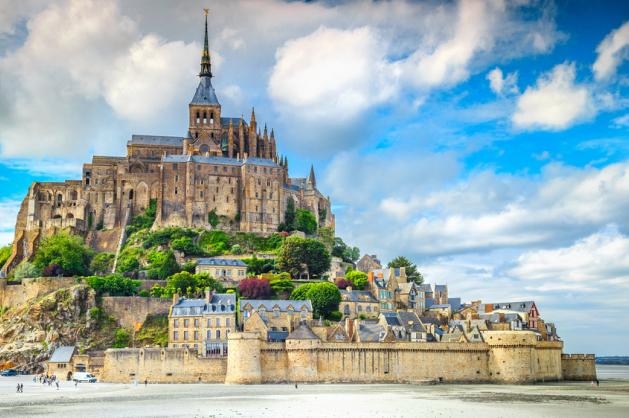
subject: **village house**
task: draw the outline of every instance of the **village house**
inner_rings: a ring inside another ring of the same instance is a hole
[[[168,346],[174,348],[180,347],[185,348],[195,348],[201,356],[220,355],[226,355],[228,333],[236,331],[236,298],[234,293],[218,294],[207,290],[204,299],[189,299],[181,298],[176,293],[173,297],[173,303],[169,315],[169,339]]]
[[[341,297],[341,301],[339,305],[339,311],[346,317],[352,319],[361,318],[374,318],[378,316],[379,312],[379,302],[369,290],[356,290],[351,287],[347,287],[346,289],[340,291]]]
[[[196,273],[207,273],[212,277],[222,282],[236,283],[247,277],[247,264],[240,259],[222,258],[199,258],[197,260]]]
[[[303,321],[308,321],[313,319],[313,309],[310,300],[264,300],[242,299],[240,302],[240,318],[243,331],[259,332],[265,340],[274,341],[285,341],[289,334]]]
[[[428,339],[428,332],[415,312],[397,311],[399,312],[384,312],[379,315],[379,324],[390,328],[393,334],[397,340],[416,342],[426,342]]]
[[[498,313],[511,314],[515,313],[520,317],[525,326],[530,329],[537,329],[537,321],[540,317],[538,309],[533,301],[522,301],[520,302],[488,303],[481,306],[484,314],[491,314]]]

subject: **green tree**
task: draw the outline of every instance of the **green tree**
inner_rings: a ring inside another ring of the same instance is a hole
[[[346,273],[345,279],[350,281],[352,284],[352,288],[359,290],[361,290],[365,288],[368,282],[367,274],[363,272],[357,270],[353,270]]]
[[[142,249],[138,248],[133,248],[127,247],[119,254],[116,270],[117,273],[135,273],[139,270],[140,266],[140,257],[142,257],[143,253]]]
[[[270,285],[273,292],[276,297],[280,299],[287,299],[288,297],[294,289],[294,285],[290,277],[287,279],[275,279],[270,281]]]
[[[339,236],[334,239],[334,244],[332,250],[332,255],[340,258],[344,261],[350,263],[355,263],[360,257],[360,251],[358,247],[352,247],[347,245]]]
[[[76,236],[65,233],[59,233],[43,240],[36,252],[34,260],[34,263],[40,270],[52,264],[60,266],[64,274],[69,276],[78,275],[84,275],[88,274],[91,259],[94,253],[84,245],[82,239]]]
[[[151,292],[159,295],[158,297],[166,296],[170,297],[175,293],[183,294],[189,297],[203,297],[206,289],[214,290],[219,293],[223,293],[224,289],[221,283],[208,275],[207,273],[194,274],[184,271],[172,275],[167,280],[167,284],[165,290],[158,290],[154,286]]]
[[[321,282],[317,283],[309,283],[294,290],[291,295],[291,299],[302,300],[310,300],[313,307],[313,316],[317,319],[320,315],[327,319],[333,311],[337,311],[341,300],[340,292],[335,284],[328,282]]]
[[[111,273],[115,256],[114,254],[110,253],[102,252],[104,253],[97,253],[92,259],[90,265],[90,269],[92,273],[97,274],[106,274]]]
[[[303,238],[293,236],[285,239],[278,253],[277,264],[279,269],[290,273],[292,277],[298,278],[306,266],[311,277],[316,277],[321,275],[329,269],[330,265],[331,257],[324,244],[315,239]]]
[[[149,272],[149,276],[162,280],[178,272],[180,269],[172,250],[167,250],[165,251],[154,251],[149,254],[148,258],[150,265]]]
[[[314,214],[308,210],[304,209],[297,209],[296,211],[294,225],[294,229],[304,232],[306,234],[311,235],[315,233],[317,229],[317,221]]]
[[[422,284],[424,280],[422,274],[418,271],[417,266],[404,256],[399,256],[391,260],[388,264],[389,269],[390,267],[397,268],[404,267],[406,272],[407,280],[414,282],[418,284]]]
[[[295,216],[296,216],[294,199],[290,195],[287,200],[287,203],[285,212],[284,221],[279,225],[278,230],[281,231],[291,231],[295,229]]]
[[[171,244],[172,249],[183,252],[186,256],[193,255],[198,255],[203,253],[199,247],[195,244],[192,238],[188,237],[182,237],[173,240]]]
[[[275,263],[276,263],[274,259],[258,258],[254,255],[255,257],[241,260],[247,265],[247,274],[259,275],[264,273],[268,273],[274,270],[276,266]]]

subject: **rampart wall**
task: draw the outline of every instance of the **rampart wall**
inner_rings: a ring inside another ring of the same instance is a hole
[[[398,383],[430,381],[455,382],[526,383],[562,379],[562,342],[537,342],[533,333],[521,332],[497,332],[488,343],[326,343],[319,340],[289,340],[284,343],[270,343],[259,339],[257,333],[234,333],[229,336],[229,358],[209,359],[197,358],[195,352],[184,349],[141,349],[107,350],[103,380],[112,382],[127,381],[135,377],[156,382],[194,382],[199,381],[243,384],[297,382],[326,383]],[[570,377],[581,372],[576,370]]]
[[[225,383],[227,362],[225,358],[198,358],[196,350],[162,348],[144,348],[142,349],[110,349],[105,352],[105,360],[101,380],[109,382],[128,383],[137,380],[142,383],[146,378],[149,382],[178,383],[192,382]]]
[[[563,379],[565,380],[588,381],[592,381],[597,379],[594,354],[563,354],[561,359]]]

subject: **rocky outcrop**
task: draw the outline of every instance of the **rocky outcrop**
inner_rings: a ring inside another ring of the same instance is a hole
[[[33,372],[43,371],[43,364],[49,357],[58,345],[76,345],[87,349],[94,345],[98,345],[98,339],[101,334],[98,321],[91,318],[90,310],[95,307],[95,295],[93,290],[85,285],[76,285],[71,287],[58,290],[47,295],[29,301],[4,313],[0,318],[0,363],[12,363],[18,368]]]

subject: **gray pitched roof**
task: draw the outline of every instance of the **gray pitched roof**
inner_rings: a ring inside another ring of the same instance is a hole
[[[307,325],[303,323],[287,336],[286,340],[293,340],[314,339],[320,339],[312,331]]]
[[[172,316],[196,316],[206,314],[233,314],[235,311],[236,296],[232,293],[221,294],[215,293],[208,304],[205,299],[182,299],[172,307]]]
[[[366,291],[354,290],[350,291],[344,290],[340,290],[341,296],[343,301],[359,302],[363,302],[378,303],[377,299],[373,295],[370,291]]]
[[[426,331],[422,324],[420,319],[415,312],[398,311],[397,314],[400,323],[407,331],[412,332],[426,332]]]
[[[162,157],[162,162],[171,163],[182,163],[189,162],[210,164],[227,165],[240,166],[243,164],[240,160],[233,158],[214,156],[205,156],[182,154],[176,155],[167,155]]]
[[[244,160],[243,164],[259,165],[263,166],[274,167],[280,167],[273,160],[264,158],[252,157],[250,157],[245,160]]]
[[[385,319],[388,325],[393,326],[400,326],[401,324],[399,320],[398,316],[396,312],[382,312],[381,314]]]
[[[146,135],[132,135],[132,137],[128,144],[133,145],[151,145],[174,146],[181,147],[183,143],[183,138],[181,137],[166,136]]]
[[[56,348],[49,360],[49,362],[66,363],[70,362],[75,350],[75,346],[60,346]]]
[[[379,342],[381,337],[383,337],[386,331],[384,327],[378,324],[364,323],[360,323],[357,330],[360,338],[360,342]]]
[[[219,103],[214,89],[211,83],[210,77],[201,77],[200,81],[194,96],[190,103],[190,104],[211,105],[219,105]]]
[[[239,259],[233,259],[211,258],[200,258],[196,260],[198,265],[221,266],[245,267],[247,267],[246,263]]]
[[[242,312],[247,304],[250,304],[254,310],[259,310],[263,306],[266,310],[270,311],[277,305],[281,312],[287,311],[289,306],[293,307],[295,311],[301,311],[303,306],[307,311],[312,312],[312,305],[310,300],[264,300],[244,299],[240,299],[240,308]]]
[[[516,302],[490,303],[494,310],[509,310],[526,313],[530,312],[531,309],[534,304],[534,301],[518,301]]]

